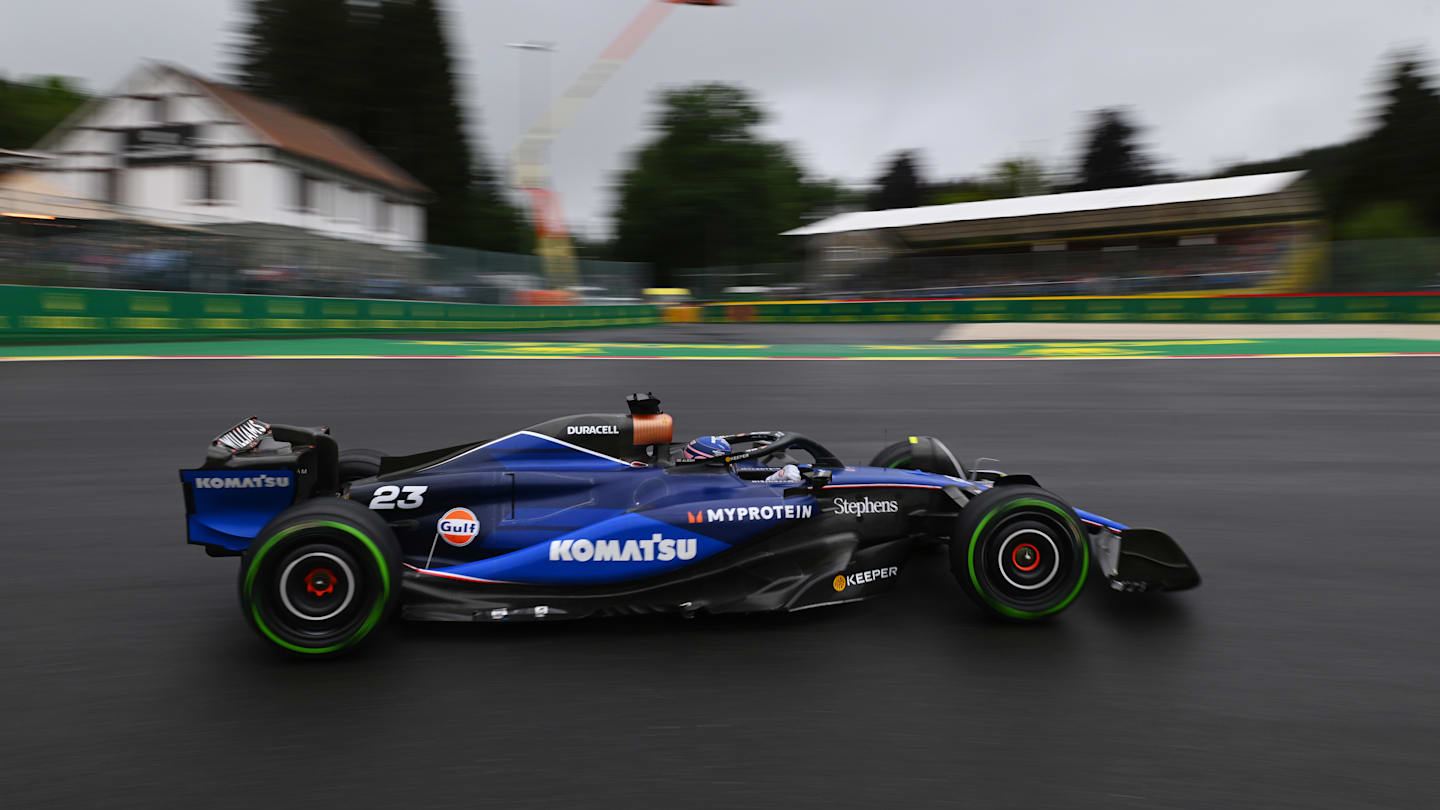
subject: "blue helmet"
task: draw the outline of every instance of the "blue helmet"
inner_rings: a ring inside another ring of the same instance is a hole
[[[731,449],[729,442],[723,437],[711,435],[698,437],[689,442],[683,450],[683,457],[691,459],[706,458],[729,453]]]

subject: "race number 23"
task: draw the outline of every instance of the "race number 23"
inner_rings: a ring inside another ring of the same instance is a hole
[[[368,507],[373,510],[402,509],[411,509],[419,507],[423,504],[423,495],[429,487],[425,486],[409,486],[401,487],[393,485],[386,485],[376,488]]]

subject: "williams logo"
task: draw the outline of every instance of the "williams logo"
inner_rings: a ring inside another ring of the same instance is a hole
[[[601,562],[624,562],[690,560],[695,558],[697,551],[697,538],[665,538],[659,533],[654,533],[650,539],[638,540],[608,540],[570,539],[551,541],[549,547],[549,561]]]
[[[858,500],[850,500],[836,497],[833,501],[836,513],[845,515],[860,516],[871,514],[885,514],[898,512],[898,502],[893,500],[872,500],[868,498],[862,498]]]
[[[832,582],[833,589],[837,592],[842,592],[848,587],[852,587],[898,576],[898,566],[890,566],[849,574],[835,576]]]
[[[772,506],[729,507],[691,512],[687,511],[687,522],[691,524],[700,523],[790,519],[803,519],[811,517],[813,510],[813,504],[785,504]]]
[[[598,425],[576,426],[573,425],[566,428],[567,435],[618,435],[620,431],[617,425]]]
[[[197,477],[194,481],[194,486],[199,489],[262,488],[269,488],[286,487],[290,485],[290,478],[264,475],[241,477]]]

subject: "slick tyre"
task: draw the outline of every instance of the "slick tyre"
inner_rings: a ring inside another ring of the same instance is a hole
[[[342,450],[338,454],[339,477],[342,484],[361,479],[375,476],[379,474],[381,456],[385,455],[382,451],[365,448],[351,448]]]
[[[1072,508],[1043,488],[1021,485],[990,488],[969,502],[958,518],[950,542],[951,567],[964,592],[981,607],[1001,617],[1018,621],[1032,621],[1056,614],[1074,601],[1084,584],[1089,565],[1089,548],[1082,522]]]
[[[869,466],[887,468],[916,470],[943,475],[968,478],[968,473],[950,450],[938,439],[926,436],[909,436],[882,449],[871,461]]]
[[[363,642],[393,612],[399,597],[401,560],[398,544],[387,524],[372,511],[350,501],[336,498],[322,498],[293,506],[276,516],[260,533],[243,554],[239,574],[239,596],[244,617],[261,636],[287,652],[314,657],[340,654]]]

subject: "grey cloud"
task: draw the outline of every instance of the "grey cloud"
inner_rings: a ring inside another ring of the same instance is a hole
[[[1101,106],[1130,105],[1148,128],[1147,141],[1171,170],[1207,172],[1225,160],[1266,158],[1352,136],[1362,126],[1380,59],[1394,47],[1423,46],[1440,57],[1440,12],[1435,1],[1389,0],[1364,6],[1296,0],[1092,0],[1086,3],[1052,0],[982,3],[947,0],[737,0],[725,8],[679,7],[555,144],[554,172],[569,218],[587,232],[608,231],[612,184],[626,154],[646,138],[651,96],[661,86],[711,80],[736,81],[752,88],[773,115],[768,134],[795,143],[811,172],[857,182],[872,178],[886,152],[921,148],[930,177],[964,176],[1022,150],[1058,163],[1072,155],[1085,112]],[[224,47],[241,16],[239,0],[134,0],[111,2],[10,3],[0,38],[1,69],[10,76],[54,72],[78,77],[104,90],[141,58],[161,58],[219,77],[229,59]],[[540,57],[527,58],[522,84],[516,86],[518,55],[503,43],[531,38],[556,42],[549,90],[558,95],[645,4],[639,0],[450,0],[456,51],[486,153],[498,163],[539,110]],[[523,125],[516,92],[525,97]]]

